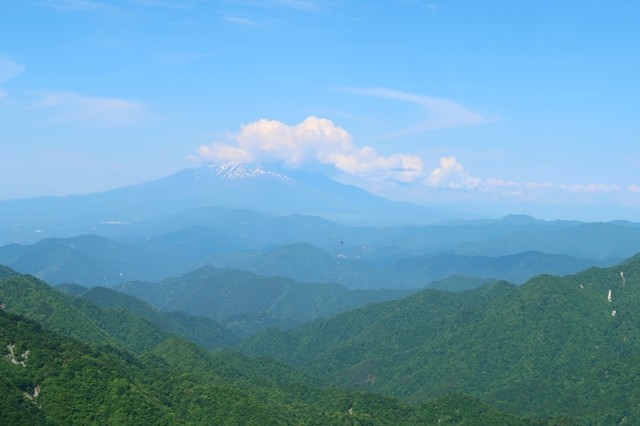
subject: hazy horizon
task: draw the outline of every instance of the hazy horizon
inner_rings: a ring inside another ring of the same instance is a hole
[[[508,214],[528,214],[538,218],[595,221],[622,220],[640,221],[639,126],[636,115],[638,62],[632,53],[640,40],[635,21],[640,5],[636,2],[583,1],[522,3],[486,2],[429,2],[403,0],[366,4],[351,1],[275,0],[260,2],[144,0],[95,1],[91,0],[24,1],[3,4],[0,37],[13,42],[0,47],[0,181],[0,200],[98,192],[158,179],[185,168],[217,160],[279,161],[290,168],[306,168],[390,199],[498,217]]]

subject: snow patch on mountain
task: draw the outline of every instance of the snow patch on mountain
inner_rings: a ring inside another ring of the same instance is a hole
[[[286,175],[270,169],[258,163],[240,162],[232,162],[227,161],[221,162],[208,163],[199,169],[195,170],[195,180],[200,179],[204,175],[214,175],[226,180],[265,177],[275,178],[286,182],[294,180]]]

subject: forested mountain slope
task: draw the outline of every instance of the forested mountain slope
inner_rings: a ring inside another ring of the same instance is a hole
[[[30,277],[19,276],[0,281],[0,290],[12,301],[24,300],[37,293],[41,296],[22,306],[45,323],[44,327],[29,319],[0,310],[0,347],[6,354],[0,358],[0,406],[3,422],[14,425],[50,424],[54,425],[115,424],[256,424],[382,424],[457,424],[461,423],[499,425],[505,424],[522,425],[567,424],[560,421],[528,419],[504,413],[465,395],[450,395],[417,405],[410,405],[395,399],[368,393],[344,391],[269,360],[253,360],[231,352],[210,353],[176,336],[165,336],[156,344],[142,348],[137,356],[121,345],[139,336],[129,316],[120,316],[122,330],[96,329],[83,323],[83,305],[90,302],[65,296],[60,298],[40,288],[45,284]],[[60,336],[47,327],[60,328],[65,334],[78,336],[80,340]],[[23,292],[14,291],[16,286],[23,288]],[[132,335],[128,338],[122,336],[127,331]]]
[[[281,277],[263,277],[247,271],[215,268],[207,266],[177,278],[169,278],[156,283],[132,282],[119,285],[115,289],[144,300],[164,311],[180,310],[191,314],[212,318],[243,334],[248,333],[271,326],[290,328],[312,319],[326,317],[371,303],[403,297],[417,290],[349,290],[337,284],[305,284]]]
[[[311,373],[354,387],[387,393],[411,400],[419,400],[451,392],[468,392],[502,408],[521,413],[539,413],[580,417],[589,422],[618,423],[623,420],[633,423],[640,421],[640,411],[634,401],[640,400],[640,369],[636,361],[640,353],[640,255],[614,267],[601,269],[594,268],[569,277],[539,276],[519,287],[499,282],[458,294],[427,290],[404,299],[369,306],[314,323],[289,333],[273,330],[263,332],[245,342],[244,353],[272,356]]]
[[[77,237],[44,239],[30,245],[11,244],[0,247],[0,262],[22,273],[31,274],[52,284],[69,283],[76,283],[88,286],[99,285],[110,286],[122,281],[138,279],[160,279],[174,273],[182,272],[191,263],[174,254],[137,246],[94,235],[82,235]]]
[[[184,314],[165,314],[157,312],[155,316],[152,308],[145,310],[139,307],[143,302],[116,303],[118,296],[117,292],[101,298],[97,296],[100,290],[89,291],[97,299],[101,299],[103,304],[114,306],[101,308],[87,299],[68,296],[52,288],[44,282],[30,276],[16,275],[0,281],[0,297],[4,302],[6,311],[27,316],[60,334],[78,339],[84,342],[108,344],[140,353],[150,350],[162,341],[174,334],[180,334],[186,338],[190,338],[207,348],[235,345],[237,339],[231,332],[217,324],[213,320],[194,318]],[[127,309],[135,306],[139,309]]]
[[[213,319],[201,316],[193,316],[181,311],[164,312],[160,311],[144,301],[112,289],[101,287],[92,287],[77,296],[90,301],[99,307],[109,309],[124,309],[150,321],[162,329],[180,336],[206,349],[211,349],[225,347],[235,347],[239,342],[239,338],[227,327],[223,326]]]
[[[0,265],[0,279],[2,279],[15,275],[19,274],[8,267],[4,266],[5,265]]]

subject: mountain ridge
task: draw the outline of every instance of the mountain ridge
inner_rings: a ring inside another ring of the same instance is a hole
[[[272,214],[304,214],[321,216],[345,222],[387,224],[408,222],[415,223],[431,223],[446,219],[468,217],[462,213],[389,200],[372,194],[358,187],[343,184],[319,174],[305,171],[292,170],[286,173],[264,166],[228,162],[206,164],[198,168],[188,168],[158,179],[134,185],[91,194],[9,200],[0,202],[0,241],[7,243],[17,241],[32,241],[46,237],[58,237],[89,233],[107,232],[114,227],[179,212],[186,209],[219,205],[232,208],[245,208]]]
[[[450,392],[468,393],[500,408],[523,415],[534,413],[538,415],[578,417],[588,424],[614,424],[640,421],[640,412],[634,402],[639,398],[640,371],[636,362],[640,349],[640,255],[609,268],[593,268],[568,276],[539,275],[519,287],[498,282],[457,294],[426,290],[399,300],[371,305],[308,324],[289,332],[274,330],[262,331],[243,342],[244,353],[254,356],[271,356],[309,373],[334,380],[344,385],[383,393],[415,401]]]
[[[103,326],[110,308],[100,308],[87,301],[65,296],[35,278],[27,276],[13,276],[0,280],[0,291],[10,296],[11,302],[8,311],[0,310],[0,346],[5,349],[5,356],[0,357],[0,410],[4,422],[17,425],[44,424],[302,424],[430,424],[442,419],[488,424],[557,424],[552,420],[523,418],[502,412],[467,395],[451,395],[414,406],[393,398],[362,392],[345,391],[268,359],[254,360],[230,351],[209,352],[179,337],[161,333],[148,345],[137,343],[139,330],[131,325],[141,321],[126,310],[119,310],[111,321],[116,327]],[[9,311],[21,311],[40,318],[41,323]],[[90,315],[82,318],[81,312],[103,312],[97,317]],[[86,325],[90,323],[101,331],[98,336]],[[96,297],[106,296],[99,288]],[[123,301],[131,306],[132,299]]]

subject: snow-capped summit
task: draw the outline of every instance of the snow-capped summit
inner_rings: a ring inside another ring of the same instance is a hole
[[[237,179],[263,177],[270,177],[285,181],[292,181],[290,177],[272,168],[269,168],[260,163],[248,162],[241,162],[222,161],[216,162],[208,163],[201,168],[194,170],[195,178],[199,179],[203,173],[218,176],[223,179]]]

